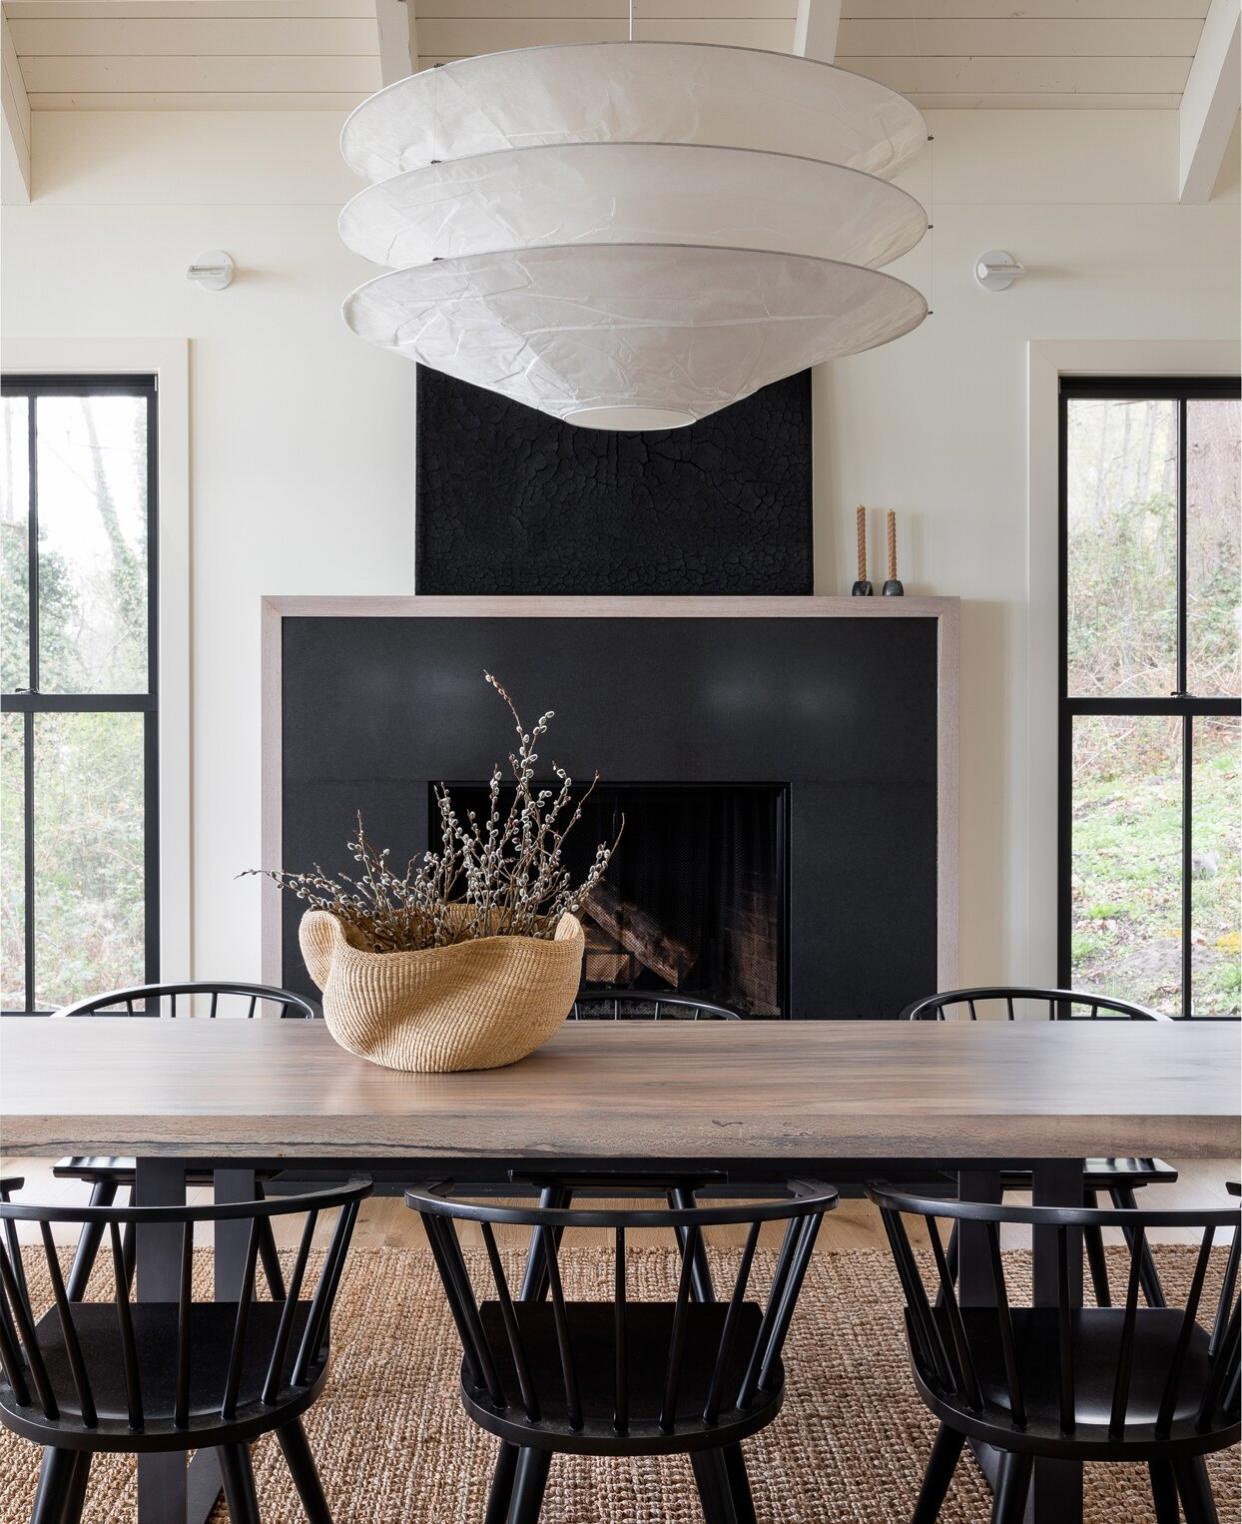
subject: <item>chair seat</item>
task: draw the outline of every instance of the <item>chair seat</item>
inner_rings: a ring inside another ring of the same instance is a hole
[[[660,1429],[659,1417],[665,1394],[674,1304],[635,1302],[626,1305],[628,1425],[622,1434],[613,1426],[616,1409],[615,1308],[612,1302],[566,1302],[566,1312],[583,1420],[581,1430],[570,1429],[552,1305],[548,1302],[517,1302],[514,1308],[535,1391],[544,1399],[538,1422],[529,1421],[524,1410],[499,1302],[481,1303],[481,1322],[508,1405],[502,1409],[463,1378],[463,1397],[469,1414],[484,1427],[520,1445],[599,1455],[657,1453],[694,1450],[696,1438],[711,1446],[743,1438],[770,1423],[782,1406],[784,1371],[778,1361],[769,1389],[758,1393],[744,1413],[734,1407],[750,1351],[755,1347],[762,1315],[756,1303],[744,1303],[739,1310],[726,1360],[719,1419],[709,1425],[702,1417],[717,1357],[727,1309],[725,1303],[691,1304],[685,1309],[684,1355],[671,1428]]]
[[[178,1355],[178,1304],[144,1302],[130,1303],[145,1424],[141,1433],[130,1430],[122,1348],[115,1302],[71,1303],[73,1320],[97,1412],[97,1426],[85,1428],[58,1314],[51,1308],[37,1323],[37,1339],[54,1389],[60,1397],[58,1420],[48,1420],[38,1406],[19,1407],[8,1384],[0,1380],[0,1422],[37,1441],[72,1448],[74,1434],[88,1440],[94,1450],[155,1450],[161,1437],[174,1441],[167,1448],[186,1448],[187,1434],[202,1446],[222,1442],[220,1432],[236,1439],[239,1426],[254,1434],[273,1428],[308,1405],[314,1394],[302,1391],[285,1403],[263,1407],[259,1401],[284,1302],[255,1301],[249,1309],[235,1420],[222,1422],[219,1410],[238,1312],[235,1303],[193,1302],[190,1306],[190,1348],[189,1429],[173,1427]],[[288,1379],[310,1308],[308,1302],[297,1303],[281,1377]]]
[[[1136,1189],[1146,1185],[1177,1183],[1178,1170],[1159,1158],[1100,1157],[1084,1160],[1084,1177],[1087,1188],[1106,1189],[1117,1187]]]
[[[1084,1160],[1084,1182],[1087,1189],[1106,1191],[1115,1188],[1136,1189],[1153,1184],[1175,1184],[1179,1178],[1177,1169],[1159,1158],[1096,1157]],[[1006,1169],[1001,1172],[1002,1189],[1008,1190],[1030,1190],[1033,1172],[1022,1169]]]
[[[995,1432],[1009,1449],[1038,1448],[1041,1453],[1121,1452],[1121,1444],[1108,1430],[1124,1317],[1124,1308],[1081,1309],[1072,1316],[1073,1359],[1076,1427],[1072,1436],[1060,1434],[1059,1326],[1057,1309],[1014,1308],[1012,1314],[1020,1386],[1028,1417],[1024,1432],[1013,1427],[997,1315],[994,1309],[966,1308],[961,1313],[984,1399],[983,1414],[972,1414],[960,1394],[945,1392],[934,1375],[915,1361],[916,1375],[925,1398],[939,1416],[966,1421],[957,1425],[970,1433]],[[1154,1426],[1183,1319],[1183,1309],[1142,1309],[1136,1327],[1124,1439],[1125,1458],[1145,1460],[1144,1446],[1160,1448]],[[1188,1344],[1170,1431],[1173,1438],[1205,1451],[1217,1447],[1211,1435],[1194,1435],[1198,1396],[1206,1384],[1210,1362],[1208,1333],[1196,1324]],[[935,1312],[947,1348],[953,1348],[947,1308]],[[1233,1442],[1218,1435],[1220,1445]]]
[[[136,1161],[132,1156],[67,1156],[58,1160],[52,1171],[55,1177],[81,1179],[90,1183],[110,1181],[120,1188],[133,1186],[136,1170]],[[187,1185],[212,1184],[214,1176],[212,1169],[192,1168],[186,1171]],[[260,1171],[259,1178],[266,1178],[266,1172]]]
[[[122,1156],[66,1156],[57,1161],[53,1169],[54,1176],[61,1178],[79,1178],[93,1183],[110,1179],[119,1185],[132,1185],[137,1161],[132,1157]]]

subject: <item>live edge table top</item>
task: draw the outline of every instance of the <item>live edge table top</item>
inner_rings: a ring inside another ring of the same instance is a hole
[[[1016,1022],[569,1023],[540,1051],[512,1067],[437,1077],[376,1068],[338,1047],[320,1021],[97,1018],[10,1019],[0,1024],[0,1147],[8,1158],[78,1151],[187,1158],[500,1160],[518,1164],[551,1159],[805,1164],[832,1158],[1045,1159],[1121,1154],[1162,1155],[1176,1159],[1233,1157],[1239,1148],[1241,1030],[1233,1023]]]

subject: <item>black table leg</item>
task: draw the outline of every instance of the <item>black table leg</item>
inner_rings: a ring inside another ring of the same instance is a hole
[[[1081,1462],[1039,1459],[1035,1463],[1027,1517],[1031,1524],[1081,1524],[1083,1513],[1083,1470]],[[1040,1206],[1082,1206],[1084,1198],[1084,1160],[1052,1160],[1034,1165],[1033,1202]],[[1054,1307],[1058,1305],[1057,1241],[1054,1229],[1034,1231],[1033,1305]],[[1072,1305],[1082,1306],[1082,1278],[1083,1254],[1081,1230],[1068,1231],[1069,1292]]]
[[[218,1301],[235,1301],[240,1294],[250,1225],[248,1221],[216,1223],[214,1230],[214,1298]],[[187,1524],[205,1524],[221,1494],[222,1480],[216,1453],[209,1448],[197,1452],[188,1468]],[[213,1171],[215,1201],[219,1203],[255,1200],[256,1176],[253,1170],[218,1168]]]
[[[1025,1524],[1081,1524],[1083,1501],[1081,1462],[1036,1460]],[[994,1294],[986,1254],[986,1236],[977,1224],[962,1223],[959,1239],[959,1288],[963,1305],[992,1305]],[[1034,1165],[1034,1202],[1039,1205],[1082,1205],[1084,1160],[1052,1160]],[[1034,1305],[1057,1306],[1056,1233],[1042,1230],[1034,1234]],[[962,1200],[1000,1201],[1000,1174],[979,1171],[959,1173],[959,1195]],[[1070,1234],[1070,1297],[1080,1306],[1082,1298],[1082,1257],[1081,1234]],[[992,1447],[972,1444],[972,1449],[991,1485],[996,1486],[1000,1456]]]
[[[137,1458],[138,1524],[169,1524],[186,1519],[186,1465],[182,1452],[143,1454]],[[140,1225],[136,1231],[136,1296],[138,1300],[176,1302],[179,1294],[181,1231],[180,1226]],[[182,1205],[185,1200],[185,1170],[182,1164],[158,1158],[137,1158],[133,1198],[136,1205]]]
[[[986,1227],[983,1223],[962,1222],[958,1224],[959,1259],[958,1282],[961,1306],[991,1306],[996,1303],[989,1261]],[[959,1200],[990,1203],[999,1202],[1002,1197],[1000,1173],[993,1171],[959,1172],[958,1181]]]

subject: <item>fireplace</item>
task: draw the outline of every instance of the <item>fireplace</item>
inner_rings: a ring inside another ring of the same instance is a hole
[[[683,991],[756,1015],[844,1018],[896,1016],[906,1003],[956,983],[956,605],[952,600],[906,599],[289,599],[266,604],[265,865],[338,867],[358,809],[370,835],[401,861],[434,847],[429,790],[438,781],[476,791],[508,749],[507,716],[481,674],[495,671],[528,714],[557,710],[546,756],[585,784],[599,770],[600,785],[571,841],[576,869],[625,814],[626,831],[603,895],[586,917],[591,941],[588,986]],[[271,982],[312,992],[298,947],[299,902],[265,889],[265,970]]]
[[[576,881],[585,877],[598,843],[620,838],[606,878],[581,909],[586,941],[583,995],[620,989],[695,996],[751,1016],[788,1015],[786,938],[788,787],[782,783],[608,783],[574,786],[574,802],[583,812],[566,843],[565,863]],[[483,819],[488,808],[485,783],[449,783],[459,819],[472,809]],[[428,837],[434,841],[439,826],[433,788],[429,788]]]

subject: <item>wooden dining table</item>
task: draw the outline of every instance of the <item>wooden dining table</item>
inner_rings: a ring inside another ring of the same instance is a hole
[[[1028,1022],[874,1022],[570,1023],[537,1053],[506,1069],[431,1076],[382,1070],[342,1050],[322,1022],[91,1017],[80,1020],[9,1019],[0,1024],[0,1149],[8,1161],[69,1153],[132,1155],[137,1161],[135,1196],[143,1205],[184,1201],[187,1169],[214,1171],[218,1198],[237,1200],[253,1195],[255,1172],[279,1167],[502,1182],[510,1172],[723,1173],[737,1183],[803,1175],[836,1181],[956,1172],[960,1194],[979,1201],[999,1198],[1001,1167],[1031,1168],[1037,1204],[1081,1204],[1084,1160],[1109,1155],[1232,1160],[1239,1156],[1241,1033],[1234,1023]],[[143,1456],[138,1467],[140,1524],[204,1518],[219,1489],[213,1461],[206,1452],[187,1470],[181,1456]],[[1081,1464],[1039,1461],[1028,1516],[1039,1524],[1074,1524],[1083,1517]],[[176,1298],[180,1239],[176,1229],[148,1226],[138,1231],[136,1295],[147,1300]],[[960,1274],[963,1300],[985,1303],[992,1292],[984,1258],[963,1234]],[[243,1246],[222,1225],[216,1236],[217,1296],[236,1294]],[[1055,1253],[1037,1232],[1034,1244],[1034,1298],[1040,1304],[1056,1303]]]

